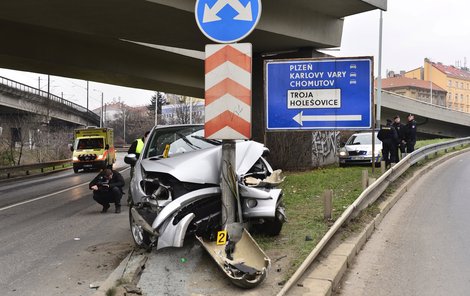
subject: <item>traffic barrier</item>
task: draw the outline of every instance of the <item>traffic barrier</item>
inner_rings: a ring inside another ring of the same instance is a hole
[[[30,175],[30,171],[36,170],[40,170],[42,174],[46,168],[52,168],[53,171],[57,168],[55,167],[60,167],[64,168],[66,164],[70,164],[72,163],[72,159],[64,159],[66,160],[61,160],[57,161],[41,163],[22,165],[16,166],[12,166],[0,167],[0,176],[5,175],[9,178],[15,173],[21,172],[25,172],[26,175]]]
[[[454,149],[458,146],[462,147],[466,145],[470,144],[470,137],[458,139],[442,143],[432,144],[421,148],[409,154],[379,177],[377,180],[364,190],[356,200],[348,207],[315,247],[289,280],[285,284],[277,296],[284,296],[288,291],[301,277],[331,239],[334,235],[343,225],[359,215],[363,210],[373,203],[382,195],[389,185],[404,173],[413,165],[425,159],[429,156],[444,150]]]

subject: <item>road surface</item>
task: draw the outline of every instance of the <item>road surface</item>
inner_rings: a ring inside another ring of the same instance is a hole
[[[389,212],[358,256],[353,266],[347,274],[337,295],[353,296],[358,295],[429,295],[469,295],[470,285],[470,153],[465,153],[446,162],[422,177],[401,199]]]
[[[6,296],[15,295],[91,295],[96,290],[90,289],[90,284],[99,283],[107,277],[127,254],[132,246],[128,223],[127,207],[123,207],[122,214],[115,214],[113,210],[105,214],[100,214],[101,206],[94,202],[87,184],[98,172],[88,172],[75,174],[70,170],[50,175],[0,183],[0,294]],[[127,169],[122,173],[127,183],[129,173]],[[123,166],[122,159],[116,167]],[[126,195],[122,198],[125,202]]]

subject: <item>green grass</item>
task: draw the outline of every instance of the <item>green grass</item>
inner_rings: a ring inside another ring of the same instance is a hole
[[[418,149],[425,146],[438,143],[446,142],[454,139],[446,138],[439,138],[441,139],[437,139],[425,140],[417,141],[416,146],[415,144],[415,149]]]
[[[352,167],[340,168],[336,166],[316,169],[308,172],[290,173],[286,173],[286,181],[281,185],[284,193],[284,200],[288,222],[284,226],[280,236],[274,237],[268,237],[256,236],[257,241],[263,249],[268,251],[274,249],[295,254],[288,271],[289,276],[298,267],[328,230],[332,224],[343,212],[362,192],[362,171],[367,169],[371,175],[371,167]],[[328,221],[323,218],[323,192],[329,189],[333,189],[333,215],[332,220]],[[310,236],[313,240],[307,241],[306,236]],[[375,169],[376,174],[380,170]]]

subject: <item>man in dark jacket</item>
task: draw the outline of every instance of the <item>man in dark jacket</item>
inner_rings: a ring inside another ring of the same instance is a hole
[[[110,206],[110,202],[115,204],[115,213],[120,213],[121,209],[121,205],[120,203],[123,193],[122,189],[125,184],[124,180],[121,174],[114,170],[110,169],[106,169],[101,172],[90,182],[89,186],[90,190],[93,190],[93,199],[98,203],[103,206],[101,213],[106,213]]]
[[[377,135],[377,138],[382,141],[382,156],[385,162],[387,167],[389,167],[391,163],[395,163],[398,161],[396,153],[397,149],[398,137],[397,131],[395,129],[392,124],[392,120],[387,119],[387,126],[382,126],[380,130]]]
[[[399,152],[397,151],[400,151],[403,158],[406,151],[406,147],[405,138],[406,128],[404,124],[402,124],[399,115],[396,115],[394,118],[393,126],[395,129],[397,133],[398,137],[398,141],[395,153],[397,156],[397,162],[400,158],[399,157]]]
[[[410,153],[414,151],[414,149],[416,142],[417,124],[414,118],[414,114],[409,114],[408,118],[408,122],[405,129],[405,138],[407,149],[406,153]]]

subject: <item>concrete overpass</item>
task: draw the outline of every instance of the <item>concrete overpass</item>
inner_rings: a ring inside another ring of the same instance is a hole
[[[204,77],[202,54],[205,44],[212,43],[198,30],[194,14],[195,0],[86,0],[74,1],[52,0],[1,0],[0,5],[0,35],[2,39],[0,50],[0,67],[37,72],[101,82],[199,97],[203,97]],[[252,42],[255,57],[276,52],[289,52],[295,55],[301,48],[309,48],[311,57],[313,49],[340,46],[344,17],[378,8],[386,10],[386,0],[294,0],[290,1],[264,0],[261,19],[253,33],[242,42]]]
[[[419,125],[418,130],[422,137],[455,137],[457,138],[470,136],[470,114],[458,111],[454,111],[450,109],[425,102],[413,99],[386,91],[382,91],[382,102],[381,123],[385,124],[387,118],[393,119],[395,115],[399,114],[403,123],[406,123],[406,118],[409,113],[414,114]]]
[[[100,121],[100,117],[96,114],[79,105],[43,91],[15,81],[0,76],[0,113],[2,117],[1,123],[5,124],[4,119],[8,122],[8,117],[27,114],[34,115],[42,124],[79,126],[93,125],[99,126]]]

